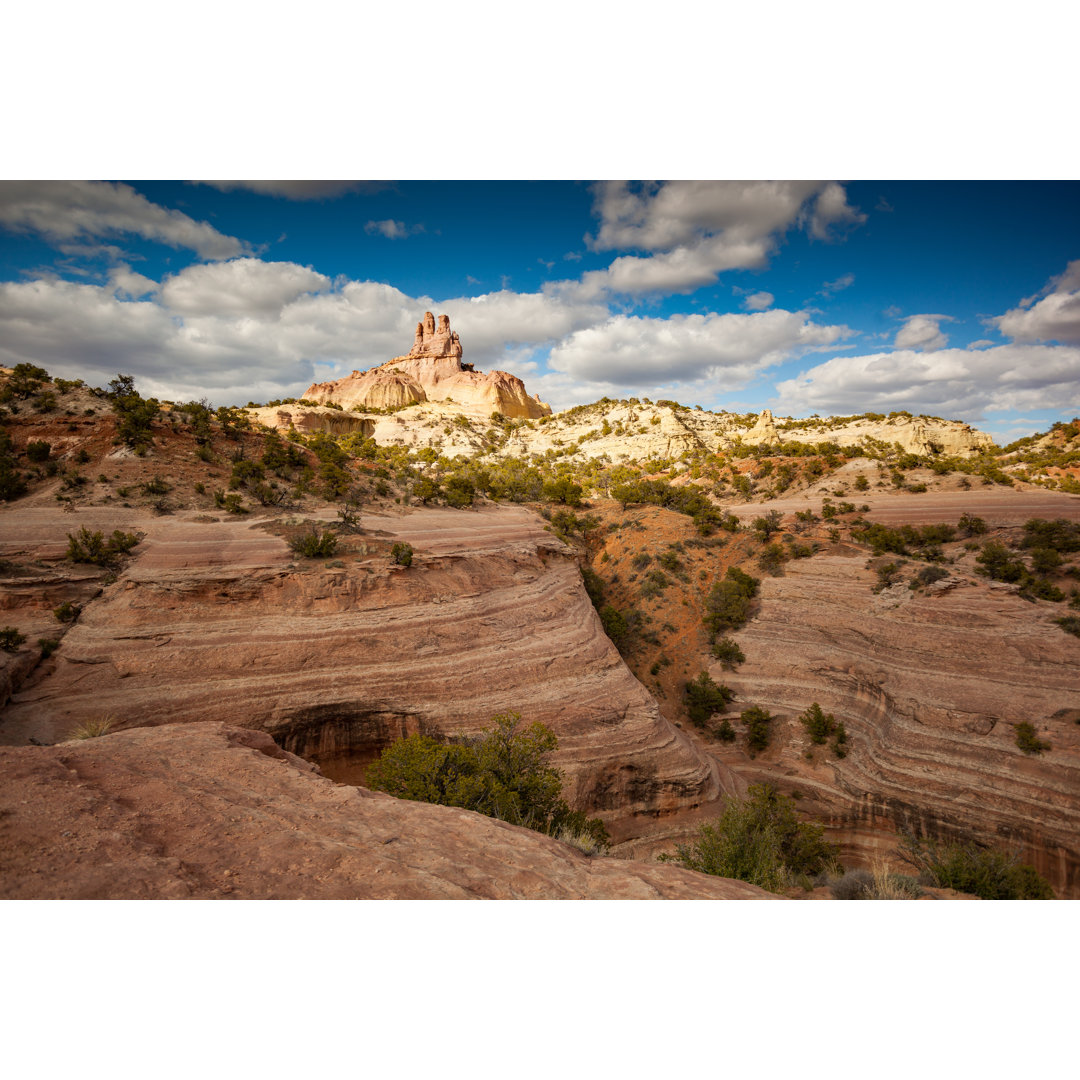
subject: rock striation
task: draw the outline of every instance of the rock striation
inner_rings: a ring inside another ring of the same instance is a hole
[[[500,712],[513,711],[552,727],[561,744],[553,762],[564,772],[570,801],[603,817],[616,841],[657,816],[715,800],[723,787],[722,770],[664,717],[605,636],[568,549],[542,529],[542,520],[524,509],[506,506],[468,513],[433,509],[382,517],[364,514],[365,535],[385,537],[335,566],[316,562],[293,568],[285,541],[245,522],[144,517],[146,537],[120,578],[87,606],[58,651],[14,696],[0,723],[0,743],[61,740],[80,722],[111,715],[118,729],[205,720],[242,724],[271,733],[283,748],[316,762],[336,780],[359,782],[367,765],[390,741],[417,730],[458,736],[478,733]],[[20,523],[4,515],[10,541],[59,557],[72,517],[44,507]],[[416,549],[412,568],[393,567],[384,551],[390,539],[408,541]]]
[[[925,592],[915,593],[904,583],[875,595],[873,574],[861,553],[822,555],[789,563],[783,576],[763,579],[758,614],[735,636],[747,659],[734,673],[713,665],[711,674],[734,689],[741,708],[759,704],[775,714],[770,748],[752,761],[738,748],[714,752],[747,783],[767,778],[801,792],[801,809],[829,821],[846,854],[863,859],[894,848],[898,829],[946,839],[971,836],[998,848],[1015,848],[1049,880],[1061,897],[1080,898],[1080,729],[1073,719],[1080,707],[1080,645],[1050,621],[1061,609],[1021,599],[1014,588],[976,578],[967,564]],[[797,717],[813,701],[844,723],[850,740],[845,759],[812,745]],[[1016,746],[1016,724],[1030,722],[1053,749],[1028,757]]]
[[[343,379],[311,385],[304,395],[305,399],[318,402],[332,402],[348,409],[399,408],[428,401],[449,401],[485,415],[495,411],[512,418],[537,419],[551,414],[550,406],[529,395],[520,379],[504,371],[480,373],[462,361],[462,347],[457,333],[450,330],[448,315],[440,315],[437,323],[429,311],[417,326],[414,343],[409,352],[367,372],[355,371]]]
[[[776,899],[755,886],[668,866],[586,856],[551,838],[462,810],[405,801],[324,779],[312,765],[280,749],[267,734],[217,723],[189,723],[160,728],[144,728],[48,747],[0,747],[0,899],[475,899]]]
[[[293,404],[255,408],[246,411],[260,425],[284,431],[293,429],[305,435],[320,433],[332,435],[346,435],[358,433],[368,438],[375,431],[375,420],[324,406]]]

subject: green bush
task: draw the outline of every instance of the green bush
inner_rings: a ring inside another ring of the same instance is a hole
[[[1063,628],[1066,632],[1078,637],[1080,637],[1080,616],[1071,615],[1067,615],[1054,620],[1055,623]]]
[[[548,763],[548,755],[558,748],[555,734],[543,724],[535,723],[521,730],[521,716],[515,712],[492,717],[494,726],[475,738],[447,744],[417,733],[390,745],[367,771],[367,786],[401,798],[463,808],[551,835],[567,832],[592,837],[595,842],[606,845],[609,839],[600,819],[587,819],[582,811],[572,811],[562,795],[562,775]]]
[[[824,713],[819,704],[815,702],[802,713],[799,718],[806,730],[811,742],[816,745],[824,745],[827,741],[837,730],[837,723],[833,715]]]
[[[53,638],[39,638],[38,645],[41,651],[41,655],[42,659],[46,659],[53,654],[60,645],[60,640]]]
[[[68,623],[73,622],[80,612],[80,608],[70,602],[72,601],[64,600],[57,608],[53,609],[53,614],[56,619],[63,623]]]
[[[413,548],[409,543],[402,541],[394,543],[391,549],[391,557],[396,564],[407,567],[411,565],[413,558]]]
[[[719,660],[726,669],[733,670],[736,665],[745,662],[745,656],[739,645],[732,639],[728,637],[723,637],[714,642],[711,650],[714,657]]]
[[[766,749],[769,744],[770,738],[769,724],[774,718],[767,710],[761,707],[753,707],[742,712],[740,718],[747,728],[747,745],[750,750],[756,752]]]
[[[939,844],[934,841],[905,836],[897,852],[901,858],[927,876],[938,886],[976,895],[986,900],[1054,899],[1055,895],[1049,883],[1030,865],[1021,863],[1017,854],[990,849],[973,842]]]
[[[749,617],[751,602],[758,590],[759,580],[735,567],[729,567],[723,580],[715,584],[706,600],[706,615],[702,619],[713,635],[718,635],[729,629],[736,629],[744,624]]]
[[[88,527],[82,527],[76,535],[68,534],[67,558],[74,562],[106,566],[115,566],[121,556],[128,554],[143,538],[137,533],[126,533],[116,529],[107,540],[101,531],[92,532]]]
[[[695,842],[677,847],[676,853],[662,856],[661,860],[677,862],[690,869],[705,873],[749,882],[767,890],[777,892],[789,887],[803,877],[812,877],[836,866],[837,849],[825,840],[823,825],[798,822],[792,800],[764,783],[749,786],[747,799],[726,799],[722,815],[713,823],[702,826]]]
[[[686,683],[684,689],[686,709],[690,719],[697,727],[704,727],[713,714],[722,710],[734,699],[734,693],[725,685],[716,683],[706,671],[702,670],[696,679]]]
[[[27,457],[31,462],[40,463],[46,461],[51,453],[51,444],[42,440],[32,440],[27,443],[26,450]]]
[[[1051,744],[1038,738],[1036,730],[1032,724],[1025,721],[1017,724],[1015,728],[1015,739],[1017,747],[1029,755],[1037,755],[1051,749]]]
[[[311,531],[289,540],[289,546],[294,553],[307,558],[329,558],[335,554],[338,544],[338,537],[331,529],[321,532],[315,528]]]
[[[21,633],[15,627],[9,626],[0,629],[0,650],[12,653],[17,651],[22,644],[26,641],[26,635]]]

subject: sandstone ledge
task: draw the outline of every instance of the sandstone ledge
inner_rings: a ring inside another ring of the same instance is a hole
[[[664,865],[645,865],[612,858],[589,858],[553,839],[463,810],[414,803],[330,781],[305,762],[281,750],[267,734],[222,725],[201,723],[133,730],[49,747],[0,747],[0,896],[9,899],[464,899],[774,899],[754,886]]]

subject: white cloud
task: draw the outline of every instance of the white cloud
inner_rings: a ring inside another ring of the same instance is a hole
[[[601,218],[597,235],[585,237],[591,250],[634,249],[649,252],[648,256],[626,255],[616,258],[607,270],[586,272],[580,286],[582,297],[596,298],[605,292],[631,294],[652,292],[685,293],[714,283],[724,270],[765,267],[783,231],[803,223],[814,236],[826,237],[831,226],[856,224],[866,218],[848,205],[841,184],[805,181],[675,181],[664,184],[631,185],[612,181],[594,186],[594,212]]]
[[[805,313],[777,310],[755,314],[676,315],[666,319],[619,315],[608,319],[602,324],[577,331],[551,349],[548,367],[579,380],[628,388],[657,383],[692,382],[707,379],[723,379],[725,390],[737,387],[761,370],[814,347],[832,344],[852,333],[846,326],[820,326],[806,319]]]
[[[528,364],[537,348],[608,316],[606,306],[577,303],[553,293],[520,294],[507,292],[444,301],[409,296],[384,283],[350,281],[332,286],[327,277],[295,264],[242,259],[220,264],[190,267],[160,285],[124,268],[115,270],[107,286],[77,285],[57,279],[0,284],[0,363],[33,362],[58,375],[102,386],[119,372],[134,374],[142,392],[175,399],[210,397],[217,405],[299,395],[313,381],[316,364],[343,372],[375,366],[409,351],[416,325],[426,310],[449,314],[465,345],[465,359],[485,370],[507,363]],[[137,292],[155,294],[148,300],[126,300]]]
[[[365,232],[369,234],[377,233],[389,239],[405,238],[411,235],[424,232],[424,226],[420,224],[410,226],[403,222],[391,219],[379,220],[381,221],[370,220],[364,225]]]
[[[332,282],[325,275],[291,262],[267,262],[252,258],[243,258],[225,262],[190,266],[164,281],[160,290],[161,300],[174,312],[185,315],[230,315],[242,317],[257,317],[275,314],[285,305],[306,293],[326,290]]]
[[[832,229],[841,230],[854,227],[866,221],[866,216],[848,204],[845,189],[837,182],[830,182],[817,197],[808,227],[810,233],[814,238],[824,240],[833,239]]]
[[[904,325],[897,333],[894,344],[898,348],[936,350],[944,348],[949,339],[940,329],[939,322],[949,320],[948,316],[937,314],[919,314],[908,317]]]
[[[1050,409],[1065,410],[1080,407],[1080,349],[1061,346],[1029,345],[1002,345],[973,351],[956,348],[924,353],[908,350],[859,356],[836,357],[777,385],[779,410],[798,414],[906,410],[919,413],[977,419],[986,411]]]
[[[236,190],[247,190],[260,194],[297,200],[329,199],[355,191],[373,193],[393,186],[391,182],[377,181],[324,180],[212,180],[195,181],[225,192]]]
[[[239,239],[222,234],[205,222],[198,222],[177,210],[167,209],[151,202],[128,184],[90,181],[0,181],[0,225],[17,232],[34,232],[57,244],[133,234],[174,247],[193,250],[203,259],[225,259],[245,253],[247,245]]]
[[[768,292],[763,291],[749,294],[744,299],[742,303],[745,309],[752,311],[762,311],[772,306],[775,300],[774,295]]]
[[[114,293],[122,299],[138,299],[156,290],[158,286],[157,282],[145,276],[131,270],[128,265],[121,263],[111,269],[109,276],[109,283]]]
[[[1080,259],[1069,263],[1064,273],[1053,279],[1044,292],[1048,294],[1030,306],[1036,298],[1029,298],[1018,307],[995,319],[991,320],[1003,334],[1019,342],[1051,341],[1080,344]]]

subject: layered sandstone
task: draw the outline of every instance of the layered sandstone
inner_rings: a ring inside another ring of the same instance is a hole
[[[361,434],[365,437],[371,436],[376,428],[373,419],[324,406],[312,406],[293,403],[288,405],[262,407],[247,410],[248,414],[259,424],[282,431],[294,430],[305,435],[320,433],[335,435]]]
[[[534,419],[551,414],[550,407],[528,393],[521,379],[501,370],[481,374],[462,362],[462,348],[457,333],[450,330],[448,315],[439,315],[438,326],[429,311],[418,325],[413,346],[409,352],[367,372],[355,371],[343,379],[311,385],[304,395],[307,400],[336,403],[346,408],[398,408],[427,401],[451,402],[484,416],[495,411],[512,418]]]
[[[560,740],[555,762],[565,773],[568,798],[604,817],[616,839],[639,828],[641,819],[717,799],[722,771],[661,715],[655,702],[630,673],[603,632],[568,550],[543,530],[540,518],[515,506],[472,512],[433,509],[385,518],[365,514],[365,530],[383,539],[332,566],[313,560],[294,567],[285,542],[246,522],[145,518],[146,537],[125,570],[82,615],[57,652],[14,697],[0,722],[0,743],[61,740],[77,723],[107,715],[121,728],[200,720],[237,722],[272,733],[284,748],[316,761],[333,777],[355,781],[378,752],[399,736],[419,730],[451,735],[476,734],[498,713],[513,711],[551,726]],[[58,558],[66,535],[82,518],[43,508],[30,515],[0,518],[0,536]],[[412,568],[393,567],[383,550],[391,538],[414,544]]]
[[[976,578],[968,561],[930,588],[916,592],[903,583],[876,595],[864,551],[789,562],[782,577],[764,577],[758,614],[735,636],[747,659],[734,673],[712,664],[712,675],[735,690],[740,709],[759,704],[776,714],[770,748],[751,761],[741,749],[716,749],[716,755],[746,782],[769,779],[802,792],[801,809],[829,821],[847,854],[862,857],[895,847],[896,832],[904,829],[942,838],[973,837],[997,847],[1014,848],[1050,880],[1060,896],[1080,897],[1080,726],[1080,643],[1051,622],[1062,611],[1058,605],[1029,603],[1014,588]],[[850,740],[847,757],[838,759],[824,747],[813,747],[797,717],[813,701],[844,723]],[[1030,722],[1053,749],[1028,757],[1016,746],[1016,724]]]
[[[409,802],[324,779],[310,764],[281,750],[268,735],[217,723],[190,723],[161,728],[144,728],[48,747],[0,748],[0,897],[7,899],[655,899],[763,899],[771,896],[753,886],[669,866],[587,857],[554,839],[463,810]]]

